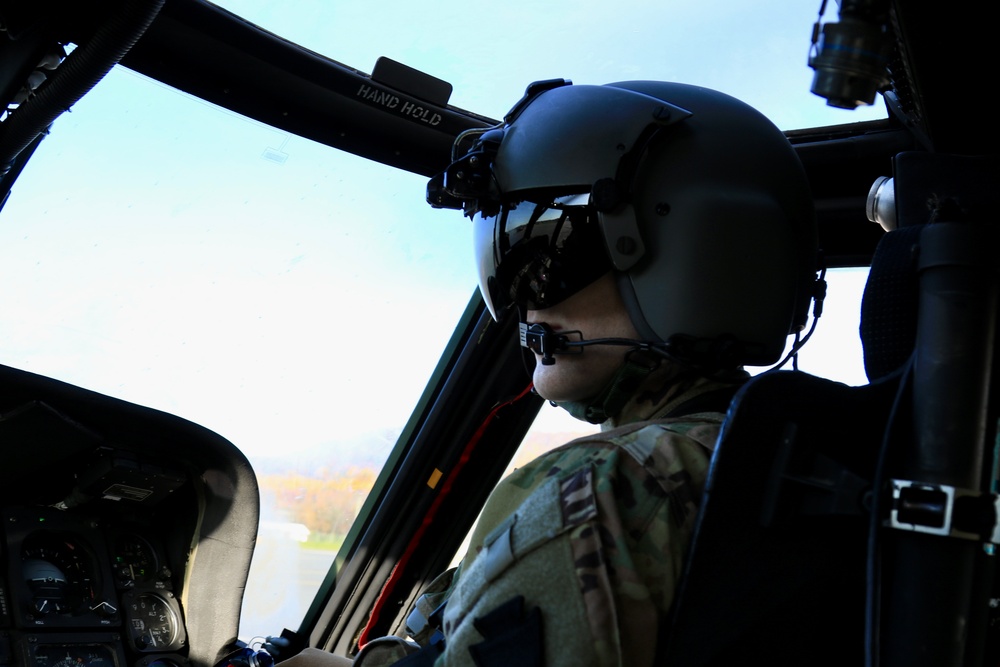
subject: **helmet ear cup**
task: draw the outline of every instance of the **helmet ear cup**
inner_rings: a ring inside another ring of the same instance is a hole
[[[774,221],[783,219],[782,208],[759,192],[730,189],[725,196],[709,196],[692,191],[674,201],[678,204],[667,215],[656,215],[655,224],[644,226],[652,260],[641,263],[628,273],[628,282],[643,313],[643,319],[657,338],[667,341],[676,336],[707,340],[731,339],[739,342],[742,354],[738,364],[763,365],[777,361],[783,350],[795,303],[797,277],[794,262],[795,246]],[[654,215],[647,202],[637,203],[643,217]]]
[[[631,82],[616,85],[666,99],[691,111],[691,117],[660,132],[649,142],[630,186],[637,230],[645,245],[645,253],[628,271],[622,286],[626,303],[632,303],[634,321],[640,333],[665,342],[675,340],[727,341],[727,361],[737,360],[739,365],[768,365],[780,359],[789,332],[802,325],[816,274],[816,230],[812,199],[802,164],[784,135],[763,115],[735,98],[707,89],[671,83]],[[704,344],[693,347],[710,351],[713,346]]]
[[[637,217],[632,204],[621,204],[612,210],[598,213],[598,220],[607,250],[608,255],[615,269],[619,271],[630,271],[642,258],[646,252],[645,243],[637,221]]]

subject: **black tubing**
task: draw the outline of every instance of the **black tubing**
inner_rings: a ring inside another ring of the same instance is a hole
[[[74,50],[52,74],[49,80],[33,95],[12,112],[0,127],[0,175],[6,172],[19,153],[49,127],[54,120],[88,92],[118,63],[145,32],[164,5],[165,0],[125,0],[117,11],[112,11],[109,20],[98,28],[91,39]]]

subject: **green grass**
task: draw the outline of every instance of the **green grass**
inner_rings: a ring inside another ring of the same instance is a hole
[[[333,551],[338,551],[342,545],[344,540],[344,535],[333,535],[311,534],[308,540],[300,544],[302,548],[314,550]]]

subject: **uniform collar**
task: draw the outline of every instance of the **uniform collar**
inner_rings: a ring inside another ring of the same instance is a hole
[[[657,419],[694,412],[707,411],[701,408],[689,410],[684,409],[685,405],[714,393],[732,393],[750,376],[742,370],[727,375],[724,379],[710,379],[689,368],[674,363],[664,362],[644,379],[619,412],[602,424],[602,431],[630,423]],[[720,409],[713,406],[713,410]]]
[[[732,394],[749,376],[743,369],[727,373],[722,378],[710,379],[690,367],[669,361],[658,356],[636,351],[626,357],[626,361],[600,393],[591,399],[577,402],[561,402],[555,404],[565,409],[575,418],[602,426],[603,431],[626,424],[681,414],[708,411],[704,406],[711,405],[711,410],[725,410],[715,405],[722,401],[724,406]],[[698,401],[696,409],[686,410],[688,403],[714,393],[728,396],[718,401]]]

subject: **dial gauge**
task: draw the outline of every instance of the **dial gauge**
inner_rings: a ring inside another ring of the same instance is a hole
[[[22,574],[31,596],[29,611],[38,617],[53,614],[64,615],[76,615],[89,612],[96,597],[94,579],[89,561],[82,546],[70,538],[46,533],[32,535],[24,544],[22,551]]]
[[[142,593],[135,596],[127,605],[130,636],[134,647],[140,651],[163,651],[176,649],[181,642],[181,628],[179,616],[171,603],[156,593]]]
[[[155,551],[148,541],[138,535],[128,534],[118,538],[115,543],[114,565],[116,577],[120,586],[126,588],[150,581],[155,578],[158,565]]]
[[[105,644],[35,644],[31,650],[32,658],[31,667],[118,667],[118,662],[113,649]]]

